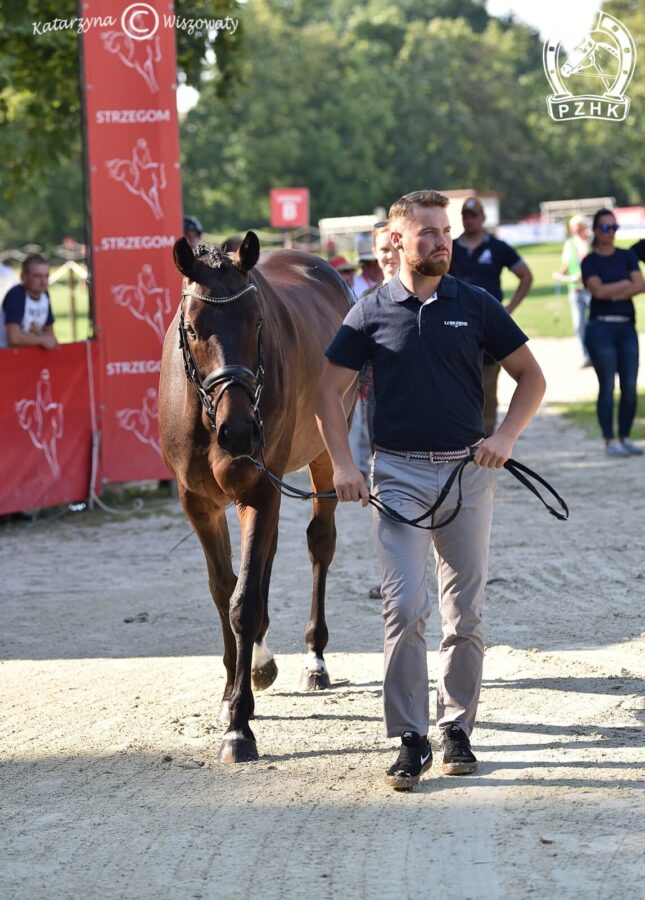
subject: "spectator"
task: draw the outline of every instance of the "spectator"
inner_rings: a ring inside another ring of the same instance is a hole
[[[7,346],[5,327],[4,314],[2,307],[2,303],[9,289],[18,283],[14,270],[0,262],[0,349]]]
[[[354,278],[357,267],[343,256],[334,256],[329,261],[332,266],[340,275],[352,291],[354,286]]]
[[[53,330],[54,317],[52,311],[48,290],[49,264],[40,254],[29,254],[22,263],[21,283],[10,289],[3,300],[7,344],[11,347],[38,346],[48,349],[55,349],[58,345]]]
[[[574,333],[578,339],[582,356],[582,366],[586,367],[592,365],[585,343],[585,335],[587,315],[590,297],[582,282],[581,269],[581,262],[588,253],[590,232],[587,220],[583,215],[574,215],[570,220],[568,225],[570,234],[563,246],[560,269],[555,273],[555,277],[567,283],[570,308]]]
[[[488,234],[484,228],[485,214],[481,201],[475,197],[470,197],[463,202],[462,211],[463,234],[454,242],[450,273],[465,282],[483,288],[501,302],[503,297],[501,285],[501,273],[506,266],[520,281],[506,309],[511,315],[529,291],[533,277],[527,265],[510,245]],[[484,409],[484,425],[487,436],[493,434],[496,426],[497,408],[497,382],[501,364],[485,353],[483,367]]]
[[[200,242],[203,232],[203,227],[200,221],[195,217],[187,214],[183,219],[184,236],[194,251]]]
[[[639,346],[635,323],[634,295],[645,291],[645,281],[640,272],[637,258],[633,251],[614,247],[616,232],[619,226],[611,209],[601,208],[594,214],[592,251],[582,262],[582,279],[591,294],[589,318],[586,330],[586,345],[599,382],[597,413],[608,456],[615,458],[642,455],[643,451],[629,439],[637,405],[637,378],[639,362]],[[614,439],[613,409],[614,384],[617,372],[620,384],[620,401],[618,409],[618,440]]]
[[[381,284],[383,280],[383,275],[378,263],[374,252],[373,241],[367,236],[361,236],[358,242],[358,260],[361,267],[361,272],[355,276],[354,283],[354,293],[358,299],[369,290]]]

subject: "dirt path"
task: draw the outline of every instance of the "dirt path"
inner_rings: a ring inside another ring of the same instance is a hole
[[[380,691],[382,626],[377,604],[366,596],[375,579],[367,512],[345,505],[339,516],[339,550],[329,582],[330,672],[338,688],[312,697],[296,692],[309,594],[309,568],[304,537],[308,507],[285,500],[272,589],[271,643],[281,672],[272,689],[258,696],[256,730],[262,760],[254,766],[224,767],[215,762],[223,728],[216,715],[223,684],[221,643],[200,551],[194,537],[169,557],[167,552],[188,528],[173,501],[124,520],[85,514],[45,527],[11,526],[0,535],[4,585],[0,604],[1,770],[0,897],[13,900],[265,898],[488,898],[511,897],[598,898],[639,896],[645,874],[642,799],[645,646],[642,614],[645,591],[642,497],[643,459],[608,462],[597,441],[565,426],[547,407],[518,444],[516,456],[554,481],[573,508],[570,523],[557,523],[509,475],[501,474],[496,508],[487,611],[487,651],[479,723],[472,740],[481,763],[478,775],[463,779],[441,777],[435,767],[413,795],[390,794],[381,781],[394,744],[382,737]],[[535,342],[534,346],[549,373],[551,401],[594,393],[593,373],[577,371],[569,342]],[[438,617],[433,613],[428,644],[438,644]]]

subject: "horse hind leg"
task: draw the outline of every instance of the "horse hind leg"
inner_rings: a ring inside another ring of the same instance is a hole
[[[334,515],[337,501],[333,499],[313,499],[313,515],[307,530],[307,540],[313,575],[312,600],[310,618],[305,631],[305,640],[308,650],[299,684],[300,690],[311,691],[330,689],[331,684],[323,653],[328,641],[328,631],[325,619],[325,594],[327,573],[335,552],[336,534]],[[333,489],[333,476],[331,462],[326,450],[309,465],[312,485],[315,492],[321,492]]]

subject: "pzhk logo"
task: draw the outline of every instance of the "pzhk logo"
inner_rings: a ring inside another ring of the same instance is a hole
[[[545,72],[554,93],[547,97],[547,106],[550,117],[556,121],[591,118],[622,122],[629,112],[630,101],[625,92],[633,76],[636,62],[636,45],[631,35],[618,19],[600,10],[596,23],[588,34],[574,48],[563,62],[561,44],[548,40],[544,43],[543,58]],[[596,90],[601,85],[602,91]]]

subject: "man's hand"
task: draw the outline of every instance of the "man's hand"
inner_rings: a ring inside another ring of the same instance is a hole
[[[46,332],[40,335],[40,345],[44,348],[49,350],[58,348],[58,343],[53,333]]]
[[[514,444],[514,441],[497,432],[490,437],[484,440],[475,453],[474,460],[475,465],[483,467],[494,468],[502,468],[504,464],[511,456]]]
[[[339,502],[361,501],[362,506],[367,506],[369,499],[369,493],[365,479],[357,467],[354,464],[343,467],[335,467],[334,470],[333,482]]]

